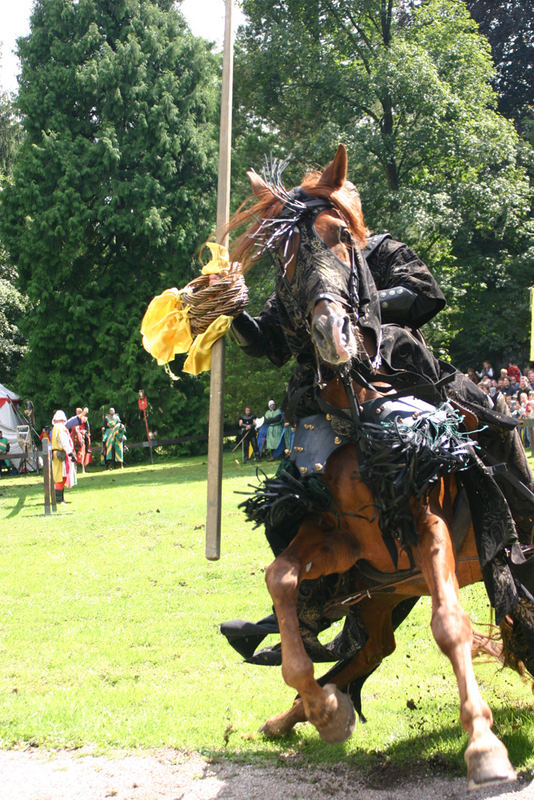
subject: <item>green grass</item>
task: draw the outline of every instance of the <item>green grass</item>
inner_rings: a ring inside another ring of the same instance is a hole
[[[366,683],[362,697],[368,725],[358,725],[350,742],[335,746],[323,744],[310,726],[298,726],[295,733],[279,742],[270,742],[255,732],[267,717],[290,706],[294,692],[284,685],[278,668],[261,668],[243,664],[218,631],[219,622],[238,617],[255,620],[270,612],[270,603],[263,579],[264,566],[272,559],[262,533],[246,523],[237,506],[242,497],[235,493],[254,481],[254,467],[238,465],[228,453],[224,460],[222,559],[212,563],[203,558],[207,467],[202,457],[108,472],[90,470],[66,496],[71,502],[52,516],[44,517],[41,480],[35,475],[0,480],[0,517],[3,521],[0,568],[0,747],[31,744],[53,748],[90,746],[96,749],[176,747],[239,759],[275,758],[323,763],[344,760],[366,767],[428,762],[459,774],[464,772],[463,755],[466,739],[458,719],[458,694],[451,668],[434,643],[429,630],[429,601],[424,597],[398,631],[396,651]],[[520,769],[533,769],[534,725],[531,690],[514,673],[501,671],[492,663],[475,667],[483,692],[494,712],[497,732],[509,748],[513,764]],[[481,585],[462,591],[465,606],[475,621],[489,622],[489,607]]]

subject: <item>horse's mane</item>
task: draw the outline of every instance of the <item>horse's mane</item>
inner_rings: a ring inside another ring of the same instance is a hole
[[[240,235],[232,245],[230,256],[231,260],[241,262],[245,273],[252,265],[254,260],[255,234],[259,229],[262,220],[277,218],[284,206],[284,201],[274,194],[267,184],[265,190],[251,196],[241,205],[228,223],[227,232],[238,229],[252,222],[244,233]],[[343,218],[355,240],[360,246],[364,246],[369,232],[365,224],[359,195],[356,190],[351,191],[345,186],[338,188],[321,181],[323,173],[318,170],[306,174],[301,183],[302,189],[309,195],[330,201]]]
[[[230,260],[240,262],[245,273],[253,264],[252,252],[255,247],[255,240],[254,235],[260,228],[261,220],[278,217],[284,205],[283,201],[274,197],[270,191],[265,190],[265,196],[258,200],[254,194],[244,201],[230,220],[226,230],[230,232],[252,222],[245,232],[239,236],[233,244],[230,253]]]

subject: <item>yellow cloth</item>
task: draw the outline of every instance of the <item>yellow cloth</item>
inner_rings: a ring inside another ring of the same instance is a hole
[[[211,368],[211,351],[214,343],[226,333],[232,321],[232,317],[225,315],[219,315],[209,326],[205,332],[197,336],[190,350],[182,369],[186,373],[196,375]]]
[[[159,365],[168,364],[177,353],[189,353],[182,370],[188,373],[196,375],[211,368],[211,349],[214,343],[226,333],[232,321],[232,316],[221,315],[211,323],[204,333],[200,334],[193,340],[189,317],[189,306],[184,307],[180,296],[181,292],[176,287],[166,290],[151,301],[142,320],[141,329],[143,346],[157,361]],[[228,250],[219,244],[207,242],[206,245],[212,254],[210,260],[203,268],[201,273],[209,275],[225,272],[230,266]]]
[[[204,246],[208,247],[211,253],[210,261],[202,268],[202,274],[206,275],[219,273],[223,270],[229,269],[230,265],[228,252],[225,247],[216,243],[206,242]]]
[[[144,348],[157,359],[159,366],[172,360],[177,353],[184,353],[188,351],[193,341],[188,314],[188,307],[183,307],[178,288],[171,288],[166,290],[151,301],[143,318],[141,329]]]

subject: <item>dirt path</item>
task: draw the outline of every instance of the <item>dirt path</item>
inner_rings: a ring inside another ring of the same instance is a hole
[[[111,758],[68,752],[46,753],[35,750],[0,751],[0,797],[4,800],[123,800],[427,800],[431,798],[454,800],[468,796],[465,778],[446,778],[423,774],[400,777],[382,770],[374,776],[363,779],[353,766],[343,765],[333,768],[240,765],[227,761],[208,762],[197,754],[184,754],[168,751],[138,755],[121,755]],[[532,776],[507,785],[468,793],[471,800],[496,797],[500,800],[534,800],[534,783]]]

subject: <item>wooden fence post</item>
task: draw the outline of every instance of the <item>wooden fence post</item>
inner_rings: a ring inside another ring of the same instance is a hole
[[[49,440],[45,437],[42,441],[43,474],[44,490],[44,511],[45,515],[49,515],[52,511],[56,512],[57,508],[54,487],[52,467],[52,457],[51,448]]]
[[[52,511],[57,512],[56,494],[55,491],[53,473],[53,459],[52,440],[50,440],[48,449],[49,481],[51,503]]]

